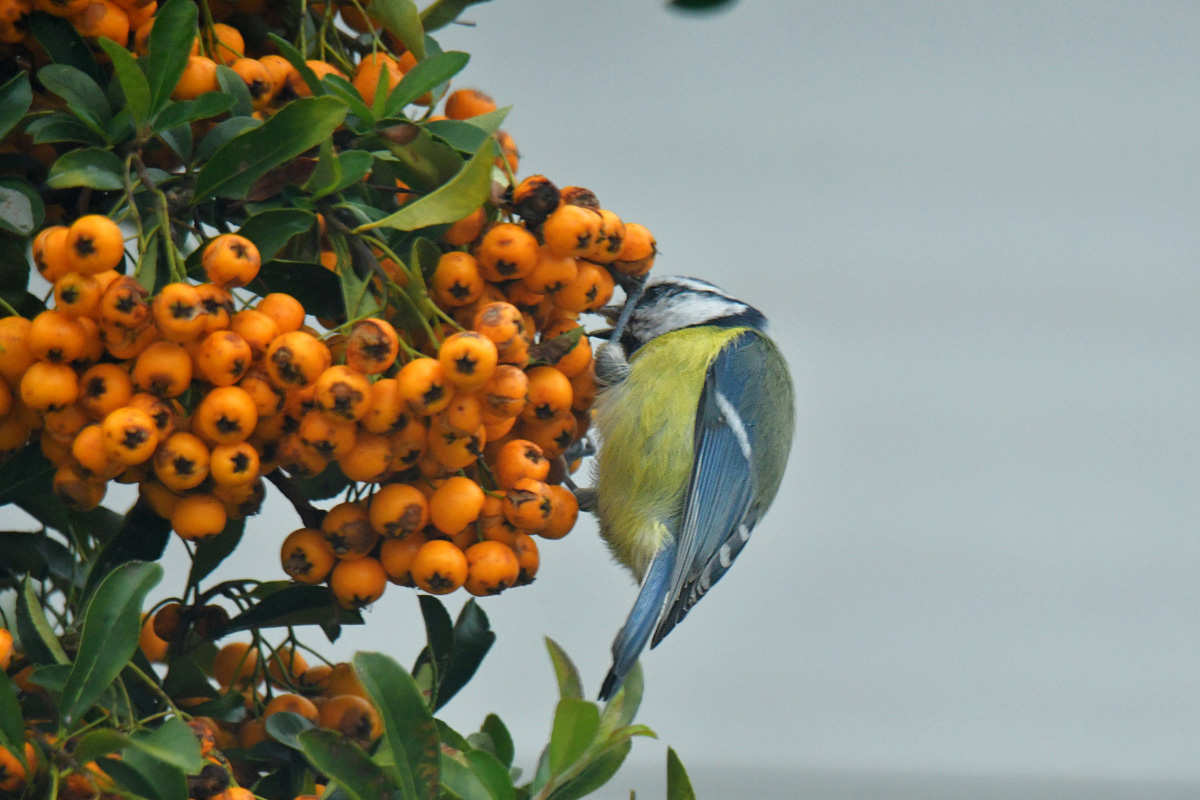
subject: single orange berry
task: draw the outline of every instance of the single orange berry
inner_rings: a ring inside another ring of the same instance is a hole
[[[172,527],[182,539],[190,541],[206,539],[222,532],[227,524],[228,517],[225,505],[211,494],[199,494],[183,497],[175,505],[170,518]]]
[[[499,542],[491,541],[485,541],[470,545],[465,553],[468,565],[468,575],[465,585],[467,591],[476,596],[486,596],[499,594],[516,583],[520,574],[520,566],[516,555],[510,547]]]
[[[256,246],[248,239],[237,234],[222,234],[210,241],[204,249],[202,261],[205,272],[211,282],[221,288],[239,287],[247,284],[257,276],[261,263],[260,255]]]
[[[319,531],[311,528],[301,528],[291,533],[284,541],[281,551],[281,562],[284,571],[295,580],[307,584],[316,584],[325,580],[337,559],[332,547]]]
[[[331,590],[342,606],[348,608],[361,608],[374,602],[382,596],[387,584],[387,575],[379,561],[368,556],[351,560],[340,560],[332,570],[329,581]]]
[[[80,217],[68,228],[65,241],[67,261],[71,271],[87,274],[95,274],[114,269],[121,263],[125,255],[123,236],[118,225],[110,219],[101,215],[92,214]]]

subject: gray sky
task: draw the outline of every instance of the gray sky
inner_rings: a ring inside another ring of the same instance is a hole
[[[459,86],[478,86],[515,109],[506,126],[522,151],[521,171],[592,188],[608,208],[655,231],[662,252],[657,270],[708,278],[765,311],[791,364],[799,396],[796,441],[780,498],[731,573],[645,663],[647,692],[641,716],[694,767],[820,767],[1200,779],[1200,577],[1199,272],[1200,130],[1200,7],[1186,3],[857,3],[743,2],[718,17],[682,17],[649,0],[550,2],[500,0],[468,10],[478,27],[443,31],[442,46],[473,53]],[[556,695],[541,636],[553,636],[574,656],[592,693],[609,665],[608,647],[636,594],[632,582],[607,557],[589,520],[563,541],[544,543],[538,583],[484,603],[500,638],[477,680],[444,710],[451,725],[472,731],[490,710],[503,716],[529,761],[548,735]],[[410,664],[423,637],[413,592],[394,587],[338,648],[382,649]],[[277,563],[279,542],[298,523],[287,506],[272,505],[247,533],[240,564]],[[630,761],[660,767],[665,745],[639,740]]]

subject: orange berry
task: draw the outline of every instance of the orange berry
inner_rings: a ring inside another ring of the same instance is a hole
[[[572,395],[570,382],[562,372],[550,366],[543,366],[530,369],[526,372],[529,383],[528,392],[528,400],[522,412],[522,419],[529,421],[548,421],[559,417],[569,412],[571,407]]]
[[[476,596],[486,596],[499,594],[516,583],[520,574],[520,566],[516,555],[510,547],[499,542],[491,541],[484,541],[471,545],[465,552],[468,565],[468,575],[465,585],[467,591]]]
[[[228,518],[226,507],[219,499],[210,494],[197,494],[181,498],[175,505],[170,517],[172,527],[182,539],[190,541],[206,539],[222,532],[226,525]]]
[[[356,424],[352,421],[335,419],[318,411],[313,411],[304,415],[297,431],[300,440],[325,460],[339,459],[352,451],[357,443],[358,433]]]
[[[482,296],[485,284],[475,257],[465,252],[454,251],[441,255],[434,273],[430,279],[430,285],[435,301],[447,308],[463,306],[473,302]]]
[[[483,448],[486,443],[486,430],[482,424],[472,432],[460,432],[451,429],[439,422],[431,431],[428,444],[428,453],[440,463],[451,470],[463,469],[472,464],[482,455]]]
[[[453,92],[447,97],[445,108],[445,116],[454,120],[462,120],[489,113],[497,109],[496,103],[489,95],[474,89],[461,89]]]
[[[503,351],[522,338],[526,332],[523,314],[509,302],[494,302],[486,305],[479,310],[473,321],[472,328],[493,341],[499,351]]]
[[[244,486],[256,480],[260,474],[260,461],[258,451],[245,441],[240,443],[219,445],[212,449],[210,463],[210,474],[216,483],[223,486]]]
[[[649,271],[653,265],[657,251],[656,242],[650,231],[644,226],[637,223],[625,223],[624,228],[624,238],[616,260],[612,262],[613,268],[619,273],[630,276],[640,276]]]
[[[575,417],[569,412],[548,420],[524,421],[516,430],[517,435],[533,442],[542,448],[548,458],[555,458],[562,454],[575,439],[578,425]]]
[[[570,378],[585,370],[592,360],[592,353],[589,339],[577,322],[568,318],[550,323],[541,333],[543,344],[576,330],[580,331],[578,341],[567,350],[565,342],[557,342],[549,348],[543,348],[540,359]]]
[[[533,538],[525,533],[521,532],[516,534],[514,543],[508,545],[513,549],[518,561],[519,571],[518,578],[515,585],[526,585],[532,583],[540,566],[540,557],[537,545]]]
[[[570,312],[597,311],[611,300],[614,288],[614,280],[606,268],[585,261],[580,261],[576,278],[554,295],[555,306]]]
[[[318,709],[312,701],[300,695],[289,693],[277,695],[267,704],[263,711],[261,719],[265,720],[274,714],[284,711],[298,714],[311,722],[316,722],[318,718]]]
[[[522,279],[525,286],[534,292],[554,294],[576,278],[578,270],[576,258],[572,255],[559,256],[554,253],[544,244],[539,250],[539,259],[534,269]]]
[[[279,685],[298,684],[302,681],[303,676],[309,669],[309,665],[303,656],[292,648],[287,646],[282,646],[269,656],[267,662],[267,670],[268,678]]]
[[[387,478],[391,472],[390,466],[392,455],[389,438],[383,435],[362,432],[357,437],[354,447],[347,453],[338,458],[338,463],[344,475],[352,481],[371,483],[379,482]]]
[[[271,344],[266,355],[266,364],[268,373],[278,386],[286,389],[294,387],[301,388],[312,385],[331,363],[331,356],[328,348],[314,337],[302,331],[294,331],[279,335]]]
[[[390,582],[405,586],[415,586],[411,571],[416,555],[424,544],[429,541],[423,532],[418,531],[401,538],[385,538],[381,544],[379,558]]]
[[[409,484],[397,483],[384,486],[372,496],[369,508],[369,521],[374,530],[381,536],[393,538],[404,538],[419,532],[428,524],[430,517],[429,503],[421,492]]]
[[[99,313],[101,321],[131,331],[139,329],[150,319],[151,310],[146,298],[149,292],[130,276],[121,276],[108,285],[101,298]]]
[[[171,98],[178,101],[194,99],[205,93],[219,90],[219,85],[216,68],[218,64],[211,59],[200,55],[191,55],[184,70],[171,93]]]
[[[252,361],[257,364],[263,360],[271,344],[281,334],[278,325],[273,318],[257,310],[251,309],[245,309],[236,313],[231,317],[229,327],[230,331],[237,334],[249,345]]]
[[[549,518],[543,526],[534,532],[543,538],[550,539],[559,539],[566,535],[573,527],[577,519],[579,510],[577,499],[573,493],[564,487],[556,485],[550,485],[546,487],[551,503],[551,513]]]
[[[448,405],[453,396],[443,365],[439,359],[427,358],[417,358],[405,365],[399,372],[396,377],[401,395],[411,410],[420,415],[427,416],[438,413]]]
[[[360,744],[365,744],[379,738],[383,732],[383,727],[378,714],[373,705],[363,697],[347,694],[339,694],[331,697],[320,709],[318,723],[321,727],[337,731]]]
[[[79,34],[88,38],[104,37],[110,39],[124,47],[128,41],[130,30],[130,20],[125,10],[109,0],[90,0],[82,10],[71,19]]]
[[[201,283],[196,288],[201,297],[201,306],[205,321],[205,333],[210,334],[218,330],[227,329],[230,325],[234,307],[232,296],[227,290],[218,287],[211,283]]]
[[[538,481],[545,481],[550,471],[550,461],[546,458],[542,449],[534,443],[520,439],[514,439],[506,443],[500,450],[496,457],[493,469],[497,480],[502,487],[510,488],[523,478],[531,478]]]
[[[278,95],[288,83],[289,74],[296,71],[293,66],[282,56],[272,54],[263,56],[259,61],[267,70],[270,82],[270,96],[273,98]]]
[[[274,319],[281,333],[285,333],[299,330],[305,320],[305,310],[300,302],[290,295],[283,293],[271,293],[262,298],[254,308],[258,311],[264,313]]]
[[[471,479],[459,476],[452,476],[435,491],[429,502],[430,518],[433,525],[444,534],[451,535],[458,533],[478,518],[483,506],[485,496],[481,487]]]
[[[245,390],[237,386],[215,387],[197,406],[193,415],[193,429],[201,437],[216,444],[234,444],[245,440],[253,431],[258,419],[257,408],[253,399]]]
[[[400,396],[399,383],[396,379],[385,378],[372,383],[370,389],[371,394],[368,412],[358,421],[362,428],[370,433],[385,434],[393,433],[407,423],[407,405]]]
[[[248,372],[239,380],[237,385],[244,389],[254,401],[260,420],[273,416],[283,410],[285,402],[285,394],[274,385],[264,371],[257,369]]]
[[[104,446],[102,429],[99,424],[94,423],[85,427],[76,434],[71,442],[69,456],[74,459],[84,477],[99,481],[109,480],[121,472],[126,466],[111,458]],[[43,435],[43,441],[51,441],[50,437]]]
[[[14,640],[11,631],[0,627],[0,670],[7,670],[11,662],[14,650],[13,645]]]
[[[212,666],[213,676],[221,687],[230,688],[236,683],[240,688],[258,684],[260,679],[256,676],[259,656],[258,651],[245,642],[232,642],[220,648],[213,658]]]
[[[387,584],[387,576],[380,562],[372,557],[366,557],[349,560],[340,560],[334,567],[330,575],[329,582],[331,590],[342,606],[348,608],[361,608],[374,602],[382,596]]]
[[[169,643],[156,633],[154,625],[154,616],[144,615],[139,637],[139,646],[150,662],[165,662]]]
[[[383,53],[372,53],[363,57],[359,63],[352,83],[369,107],[374,104],[378,87],[382,76],[386,94],[390,94],[395,88],[403,77],[404,73],[393,58]],[[343,7],[342,12],[344,16],[348,8]]]
[[[475,254],[481,274],[485,279],[495,282],[522,278],[531,273],[537,265],[539,257],[539,246],[535,235],[524,227],[514,223],[497,223],[486,232],[475,250]]]
[[[366,319],[355,324],[348,337],[346,349],[346,364],[353,369],[369,375],[382,373],[391,367],[395,360],[399,349],[398,336],[393,326],[384,320]]]
[[[370,522],[367,509],[362,504],[346,502],[336,505],[325,515],[321,525],[321,532],[339,559],[356,559],[364,556],[372,550],[378,540],[378,535]]]
[[[230,66],[241,78],[249,93],[253,107],[260,110],[269,105],[275,94],[271,75],[266,66],[260,61],[248,58],[237,58]]]
[[[58,467],[53,478],[52,487],[54,493],[68,509],[80,512],[91,510],[97,507],[103,499],[106,492],[106,484],[92,480],[75,465],[69,462]]]
[[[318,409],[332,418],[345,421],[357,421],[367,413],[372,395],[369,380],[363,373],[346,366],[337,365],[326,369],[316,381],[315,386],[314,400]]]
[[[283,570],[296,581],[308,584],[316,584],[325,580],[337,559],[333,549],[320,532],[311,528],[301,528],[291,533],[284,541],[281,551],[281,559]]]
[[[167,398],[179,396],[190,386],[193,375],[193,361],[181,344],[159,341],[149,345],[138,355],[132,371],[132,378],[139,388],[158,396]]]
[[[516,481],[507,489],[503,503],[503,508],[506,519],[515,526],[525,531],[536,531],[550,520],[552,509],[552,500],[546,484],[541,481],[530,478],[523,478]]]
[[[198,376],[216,386],[228,386],[239,382],[246,373],[253,358],[251,347],[241,336],[232,331],[218,331],[208,335],[201,343],[196,352],[195,365]]]
[[[460,392],[470,392],[480,388],[490,379],[495,370],[498,356],[496,344],[484,335],[474,331],[463,331],[450,336],[442,343],[438,358],[442,366],[447,382]]]
[[[160,442],[165,441],[175,427],[175,410],[167,401],[148,393],[134,393],[124,405],[136,408],[145,412],[151,417],[158,433]]]
[[[240,31],[231,26],[218,22],[213,25],[211,30],[207,30],[202,33],[202,38],[207,49],[215,60],[228,66],[236,63],[245,51],[244,39]]]
[[[287,84],[288,88],[298,97],[307,97],[312,96],[312,91],[297,70],[288,73]],[[334,66],[325,62],[317,60],[309,60],[305,63],[315,74],[318,81],[325,76],[332,74],[343,78],[347,76]]]
[[[435,427],[440,426],[443,430],[459,434],[473,434],[483,422],[483,401],[477,392],[463,394],[456,394],[449,405],[438,415],[435,421]]]
[[[150,459],[158,444],[158,433],[154,421],[144,411],[127,406],[113,411],[106,416],[101,424],[104,446],[110,458],[122,464],[129,465],[140,464]]]
[[[392,451],[392,460],[391,465],[394,470],[400,471],[413,467],[427,448],[429,435],[429,427],[424,418],[416,415],[406,415],[404,424],[400,425],[391,436],[390,442]]]
[[[304,443],[297,434],[290,434],[281,439],[276,450],[275,459],[279,467],[294,477],[309,477],[317,475],[324,471],[329,461]]]
[[[46,310],[33,317],[27,336],[27,345],[36,358],[57,363],[72,362],[82,354],[86,343],[86,331],[76,318],[60,310]]]
[[[103,292],[103,288],[95,276],[70,271],[57,279],[54,285],[55,306],[61,311],[73,317],[91,316],[98,311]]]
[[[434,540],[426,543],[418,550],[411,567],[411,575],[417,586],[428,593],[437,595],[448,594],[456,590],[464,584],[468,575],[468,566],[465,554],[452,542],[441,540]]]
[[[151,314],[156,326],[165,339],[175,342],[185,343],[194,340],[204,332],[207,323],[201,296],[198,289],[187,283],[173,283],[164,286],[151,305]]]
[[[18,316],[0,317],[0,374],[6,379],[10,386],[17,386],[26,371],[37,359],[30,348],[28,339],[31,320]]]
[[[28,367],[20,381],[20,400],[31,409],[38,411],[51,411],[60,410],[72,404],[77,400],[79,393],[78,379],[73,369],[65,364],[59,364],[43,361],[38,361]]]
[[[206,246],[203,253],[202,262],[205,272],[211,282],[221,288],[241,287],[247,284],[257,276],[261,263],[260,255],[256,246],[248,239],[237,234],[222,234],[211,240]]]
[[[123,236],[118,225],[110,219],[101,215],[92,214],[80,217],[68,228],[65,241],[66,257],[70,270],[84,274],[95,274],[114,269],[121,263],[125,255]]]
[[[74,271],[67,253],[67,226],[57,225],[45,228],[34,238],[31,248],[34,265],[46,280],[53,282],[70,272]]]

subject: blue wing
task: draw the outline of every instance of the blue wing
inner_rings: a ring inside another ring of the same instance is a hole
[[[756,500],[754,452],[759,434],[757,423],[763,396],[764,359],[770,356],[760,335],[748,332],[726,345],[709,368],[699,402],[695,432],[694,461],[678,535],[676,557],[666,595],[668,605],[655,630],[651,645],[656,646],[724,574],[748,541],[762,511]]]

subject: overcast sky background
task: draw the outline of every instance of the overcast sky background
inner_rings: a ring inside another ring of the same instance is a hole
[[[731,573],[645,663],[647,691],[640,718],[680,752],[702,793],[726,770],[829,768],[1200,781],[1200,417],[1200,269],[1200,83],[1200,6],[1189,3],[875,3],[743,2],[713,17],[680,16],[652,0],[548,2],[497,0],[466,12],[479,26],[440,32],[441,45],[473,54],[457,86],[477,86],[515,108],[506,125],[522,151],[521,172],[594,189],[605,206],[654,230],[662,252],[656,270],[708,279],[764,310],[792,367],[798,396],[796,442],[780,497]],[[548,735],[557,692],[540,638],[551,635],[576,659],[591,694],[608,668],[610,644],[636,594],[630,578],[608,558],[589,519],[565,540],[542,545],[542,572],[534,585],[483,602],[500,638],[476,680],[443,711],[464,732],[495,710],[509,724],[528,767]],[[414,594],[394,586],[334,650],[381,649],[410,664],[424,639]],[[229,575],[261,562],[278,578],[278,544],[299,521],[276,496],[249,530]],[[629,761],[660,772],[666,744],[637,741]],[[660,787],[618,782],[606,797],[654,797]]]

